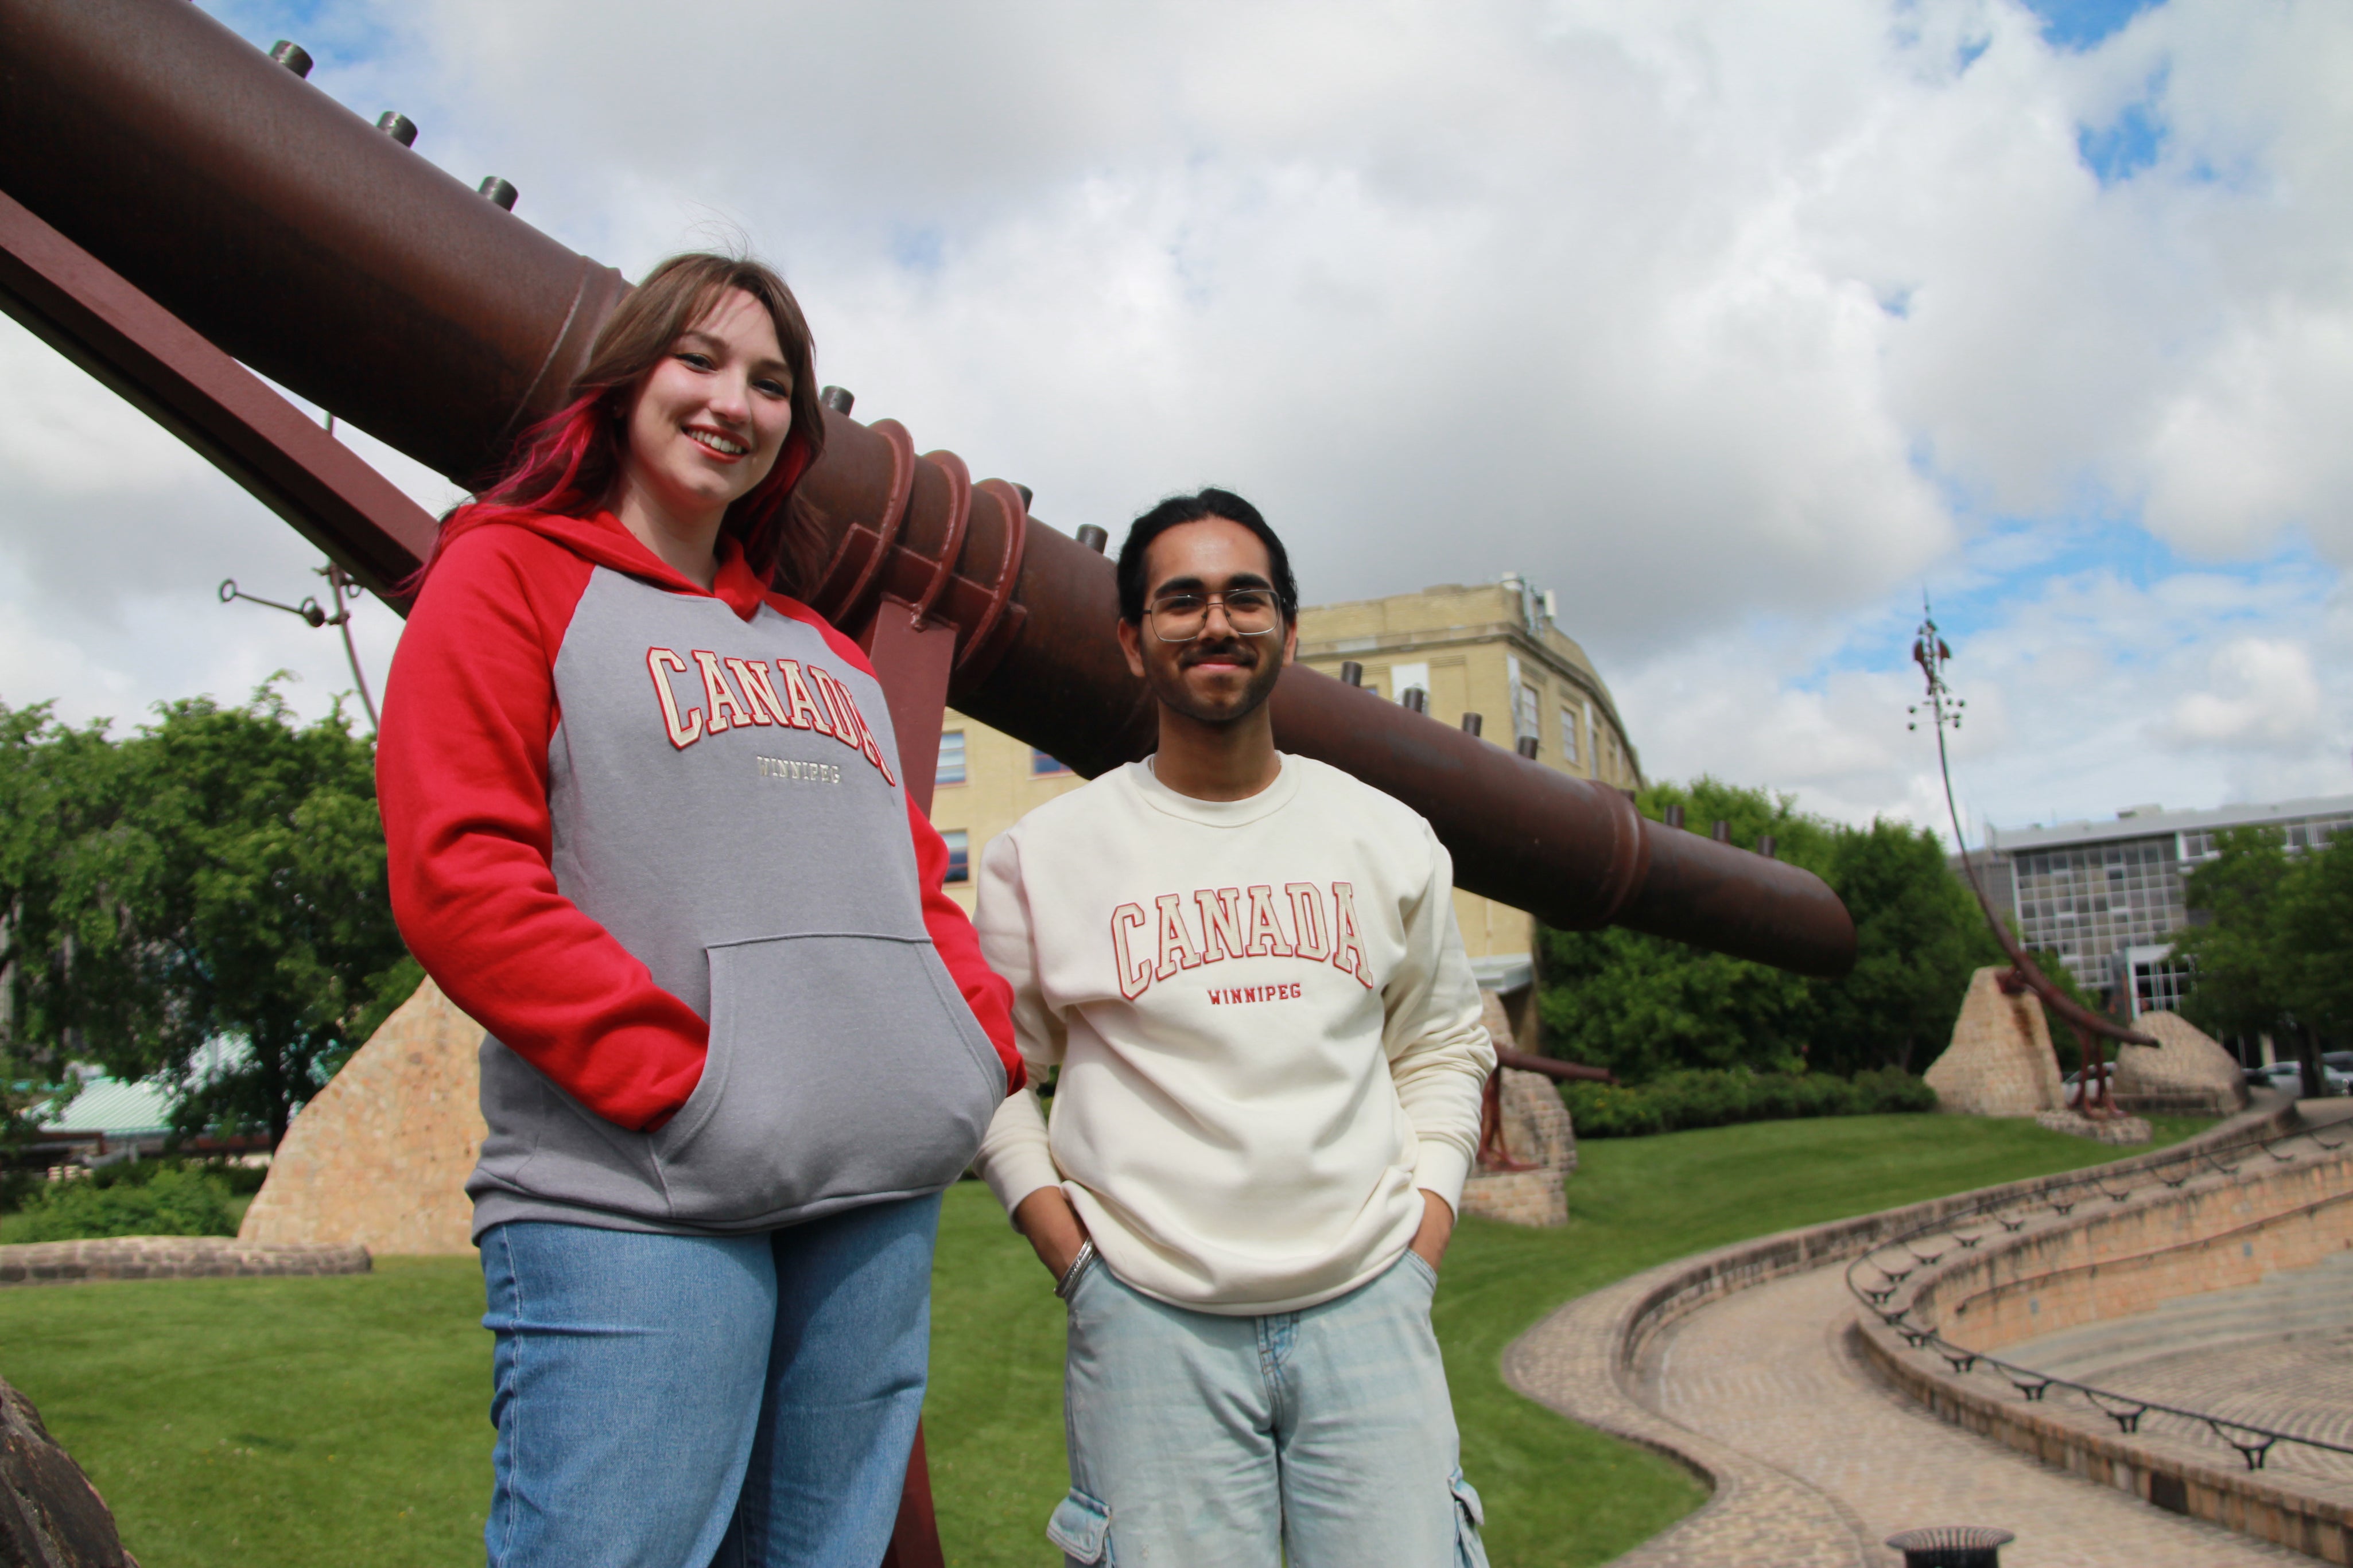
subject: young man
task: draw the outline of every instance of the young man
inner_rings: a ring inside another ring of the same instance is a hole
[[[1159,750],[1031,813],[987,850],[976,920],[988,963],[1014,984],[1016,1032],[1033,1082],[1060,1068],[1050,1121],[1035,1094],[1014,1095],[993,1119],[977,1163],[1069,1302],[1066,1405],[1072,1486],[1047,1531],[1071,1563],[1268,1568],[1438,1568],[1485,1563],[1429,1308],[1479,1131],[1481,1086],[1495,1059],[1451,908],[1450,858],[1419,815],[1335,769],[1275,750],[1267,700],[1296,646],[1296,592],[1282,544],[1247,500],[1211,489],[1166,501],[1136,521],[1119,558],[1122,648],[1159,704]]]

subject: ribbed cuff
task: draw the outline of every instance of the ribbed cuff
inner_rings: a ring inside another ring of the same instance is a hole
[[[981,1164],[980,1173],[1005,1209],[1010,1224],[1014,1210],[1030,1194],[1045,1187],[1060,1187],[1062,1178],[1042,1142],[1036,1144],[1021,1144],[998,1152]]]
[[[1459,1216],[1461,1189],[1467,1178],[1470,1163],[1468,1156],[1451,1145],[1428,1140],[1421,1142],[1415,1166],[1415,1184],[1441,1197]]]

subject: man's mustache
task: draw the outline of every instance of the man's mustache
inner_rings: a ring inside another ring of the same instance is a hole
[[[1225,662],[1253,666],[1258,662],[1258,650],[1248,642],[1238,637],[1229,637],[1213,643],[1198,639],[1180,657],[1180,668],[1187,668],[1214,658]]]

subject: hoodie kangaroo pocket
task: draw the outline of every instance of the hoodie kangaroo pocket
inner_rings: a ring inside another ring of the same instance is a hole
[[[956,1179],[969,1163],[1005,1089],[1004,1070],[928,942],[855,935],[818,935],[770,939],[710,947],[710,1046],[702,1079],[678,1116],[655,1137],[653,1150],[674,1220],[715,1227],[758,1228],[879,1199],[938,1190]]]

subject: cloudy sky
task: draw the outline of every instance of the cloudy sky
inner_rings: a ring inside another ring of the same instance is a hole
[[[522,188],[521,216],[633,275],[672,249],[745,241],[787,271],[817,326],[821,374],[976,468],[1029,484],[1052,524],[1120,526],[1158,494],[1214,480],[1250,493],[1291,539],[1311,601],[1526,573],[1610,680],[1652,777],[1716,776],[1783,789],[1832,816],[1939,816],[1928,736],[1906,731],[1909,633],[1931,594],[1970,709],[1956,766],[1973,826],[2353,791],[2353,10],[2334,0],[1486,0],[1072,4],[709,0],[690,11],[617,0],[199,0],[257,47],[293,37],[319,59],[311,81],[364,116],[397,107],[424,128],[416,151],[470,182],[497,172]],[[313,592],[315,557],[274,518],[16,328],[0,321],[0,700],[134,723],[161,698],[241,694],[281,667],[310,712],[352,684],[333,635],[214,594],[224,576],[275,599]],[[363,659],[380,682],[398,626],[373,603],[356,612]],[[361,449],[437,509],[448,487],[359,437]]]

